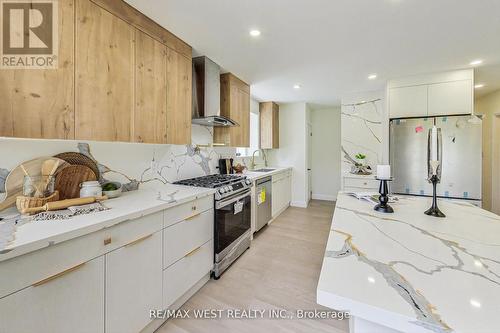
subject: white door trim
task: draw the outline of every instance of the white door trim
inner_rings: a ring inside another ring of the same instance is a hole
[[[500,112],[496,112],[493,119],[492,130],[491,159],[491,180],[492,184],[491,191],[491,207],[493,212],[500,215],[500,132],[496,129],[500,129]]]

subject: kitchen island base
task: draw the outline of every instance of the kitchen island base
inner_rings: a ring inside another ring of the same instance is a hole
[[[359,317],[351,316],[349,320],[349,333],[403,333],[388,327],[380,325],[376,323],[369,321],[363,319]]]

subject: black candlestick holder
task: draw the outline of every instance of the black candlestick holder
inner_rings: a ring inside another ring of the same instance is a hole
[[[432,182],[433,186],[433,199],[431,208],[424,212],[426,215],[443,218],[447,216],[445,214],[441,212],[437,205],[437,197],[436,190],[437,184],[439,180],[437,176],[438,175],[433,175],[430,180]]]
[[[375,178],[380,181],[379,191],[380,195],[379,200],[380,203],[375,206],[374,209],[375,210],[379,212],[386,213],[394,213],[394,212],[393,208],[389,205],[388,204],[389,199],[388,196],[388,184],[387,182],[393,180],[391,179],[383,179]]]

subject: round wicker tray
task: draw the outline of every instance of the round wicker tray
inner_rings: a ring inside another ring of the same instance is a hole
[[[64,152],[66,153],[61,153],[54,156],[67,162],[72,165],[81,165],[86,166],[92,170],[96,176],[97,179],[100,179],[100,172],[97,164],[92,159],[85,155],[77,152]]]

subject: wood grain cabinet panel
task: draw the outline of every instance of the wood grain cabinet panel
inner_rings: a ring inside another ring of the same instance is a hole
[[[69,0],[59,1],[58,24],[59,32],[58,69],[4,69],[0,70],[0,136],[35,138],[62,139],[74,139],[74,91],[73,87],[74,73],[74,57],[73,53],[74,35],[74,0]]]
[[[221,115],[229,118],[237,122],[240,126],[230,127],[215,127],[214,132],[214,142],[219,143],[223,143],[232,147],[250,147],[250,89],[249,85],[239,79],[231,73],[221,74]]]
[[[169,144],[191,144],[191,131],[192,77],[192,59],[185,56],[168,47],[167,50],[167,63],[166,67],[167,79],[167,140]]]
[[[76,139],[107,141],[131,141],[131,118],[133,109],[134,83],[134,28],[130,25],[88,0],[77,0],[76,15],[76,76],[75,135]]]
[[[259,104],[260,114],[260,148],[265,149],[274,149],[279,148],[279,107],[277,103],[271,102],[264,102]]]
[[[156,143],[167,143],[167,120],[166,111],[167,107],[166,60],[167,47],[139,30],[136,30],[135,67],[135,105],[133,121],[133,138],[135,142]]]

